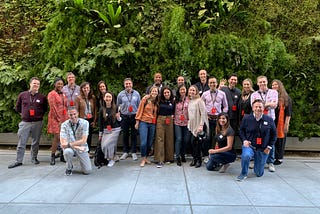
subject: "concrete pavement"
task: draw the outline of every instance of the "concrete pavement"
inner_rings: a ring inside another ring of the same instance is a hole
[[[151,214],[162,214],[181,213],[185,214],[220,213],[230,213],[234,214],[241,213],[263,214],[278,213],[311,213],[309,214],[320,213],[320,161],[319,157],[308,158],[304,157],[287,157],[281,166],[276,166],[276,173],[271,173],[266,170],[264,176],[260,178],[255,177],[251,170],[247,179],[241,183],[234,179],[240,174],[240,160],[233,163],[226,173],[210,172],[206,170],[204,166],[198,169],[189,166],[190,159],[180,167],[175,164],[166,165],[159,170],[155,165],[147,165],[141,169],[138,161],[134,161],[130,158],[116,163],[111,169],[105,166],[99,169],[95,167],[91,175],[84,175],[75,172],[70,176],[64,176],[65,164],[59,162],[54,166],[49,166],[50,156],[50,150],[41,150],[39,155],[40,165],[33,165],[30,161],[30,152],[26,153],[23,166],[12,169],[6,168],[15,158],[15,150],[0,150],[0,213],[67,214],[71,213],[118,214]]]

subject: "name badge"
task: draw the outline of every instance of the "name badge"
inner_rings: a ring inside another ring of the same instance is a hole
[[[35,110],[34,109],[30,109],[29,111],[29,115],[32,116],[36,115],[35,114]]]
[[[268,122],[266,121],[263,122],[264,125],[268,125]]]
[[[131,104],[128,108],[128,111],[131,112],[133,111],[133,108]]]
[[[72,99],[70,102],[70,106],[74,106],[74,101]]]
[[[268,109],[264,109],[263,113],[266,114],[268,114]]]
[[[165,124],[168,125],[170,125],[171,120],[168,116],[165,120]]]
[[[35,101],[38,103],[40,103],[40,100],[38,99]]]
[[[214,114],[217,112],[216,108],[214,106],[211,110],[211,113]]]
[[[66,115],[67,113],[66,109],[63,109],[63,115]]]
[[[152,124],[156,124],[156,118],[152,118]]]
[[[86,116],[87,119],[91,119],[92,118],[92,114],[90,113],[89,112]]]
[[[261,145],[262,143],[262,138],[256,138],[256,143],[257,145]]]
[[[237,106],[235,105],[232,106],[232,111],[236,111],[237,110]]]
[[[185,119],[184,115],[180,115],[180,120],[182,121],[186,120]]]

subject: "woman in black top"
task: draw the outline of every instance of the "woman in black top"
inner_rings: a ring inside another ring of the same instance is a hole
[[[217,122],[215,140],[215,148],[213,149],[209,149],[209,160],[206,166],[207,170],[212,171],[218,171],[223,174],[230,165],[230,163],[235,161],[236,157],[236,153],[234,147],[233,148],[234,142],[234,131],[230,125],[229,115],[223,112],[218,115]]]
[[[251,95],[254,91],[252,87],[253,87],[253,84],[251,79],[247,78],[248,79],[243,80],[242,85],[243,86],[241,96],[238,104],[239,114],[239,123],[241,123],[242,119],[243,118],[245,114],[250,114],[252,111],[251,103],[250,99]]]

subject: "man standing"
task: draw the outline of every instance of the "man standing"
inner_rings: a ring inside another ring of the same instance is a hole
[[[125,90],[121,91],[118,96],[117,99],[117,105],[119,106],[119,110],[121,114],[122,121],[123,141],[123,149],[124,153],[123,154],[120,158],[120,160],[123,160],[127,158],[130,150],[129,145],[129,137],[131,134],[131,148],[132,158],[135,162],[138,159],[136,154],[137,136],[137,131],[134,126],[135,126],[135,118],[138,107],[140,103],[140,95],[138,91],[134,90],[133,89],[133,83],[131,79],[132,78],[125,78],[124,80],[124,84]]]
[[[228,113],[228,102],[225,93],[217,88],[218,82],[216,78],[214,77],[210,77],[208,81],[209,83],[210,90],[206,91],[202,94],[201,99],[204,101],[208,118],[209,122],[209,126],[210,130],[209,135],[206,141],[203,146],[202,153],[203,151],[203,156],[208,156],[208,150],[213,147],[212,146],[212,140],[215,135],[215,131],[217,119],[218,114],[222,112]],[[204,162],[206,163],[208,162],[208,158],[205,158]]]
[[[231,74],[229,77],[228,82],[228,86],[221,87],[221,90],[225,92],[227,98],[228,104],[228,113],[230,120],[230,124],[234,131],[235,131],[235,135],[238,135],[239,130],[238,103],[240,99],[241,95],[241,93],[240,89],[236,88],[237,82],[238,84],[238,79],[237,74]]]
[[[245,115],[241,123],[240,130],[239,134],[242,142],[243,142],[241,159],[241,163],[242,169],[240,174],[237,178],[238,181],[242,181],[247,178],[250,160],[254,157],[254,172],[258,178],[264,175],[264,166],[268,157],[269,153],[277,139],[276,128],[274,121],[268,116],[263,114],[264,108],[263,100],[257,99],[252,103],[253,112],[249,115]]]
[[[162,82],[162,74],[158,72],[159,73],[155,73],[153,77],[154,77],[154,83],[152,85],[148,86],[146,90],[146,94],[149,94],[151,87],[156,86],[158,87],[158,91],[160,92],[162,87],[163,87]]]
[[[67,75],[67,82],[69,83],[62,88],[62,92],[66,95],[68,102],[68,106],[73,106],[75,105],[75,101],[76,97],[80,95],[80,88],[78,84],[77,86],[75,82],[76,78],[75,76],[72,72],[68,72]]]
[[[257,85],[259,86],[259,90],[251,94],[251,105],[257,99],[261,99],[264,103],[264,111],[263,113],[275,120],[275,108],[277,107],[278,103],[278,93],[277,91],[272,89],[268,89],[267,85],[268,83],[267,77],[263,76],[259,76],[258,78],[257,76]],[[268,158],[267,161],[268,167],[270,172],[275,172],[274,162],[275,156],[275,150],[274,145],[273,145]]]
[[[208,75],[206,70],[200,70],[198,73],[198,74],[200,81],[195,84],[197,87],[198,88],[200,97],[202,96],[203,92],[207,91],[208,89],[209,91],[209,87],[207,82],[208,76]]]
[[[38,164],[40,163],[37,158],[39,148],[39,144],[42,131],[43,123],[43,117],[48,108],[48,103],[45,95],[39,93],[40,84],[40,80],[36,77],[32,77],[30,81],[30,91],[25,91],[19,94],[18,99],[16,105],[16,110],[21,116],[22,120],[19,124],[18,137],[17,154],[16,161],[8,166],[8,168],[12,168],[17,167],[22,165],[23,160],[27,142],[30,134],[32,138],[31,149],[31,162],[34,164]]]
[[[61,146],[64,151],[64,157],[66,161],[66,168],[65,175],[72,175],[73,165],[72,160],[74,156],[77,156],[81,167],[82,173],[86,175],[89,174],[92,168],[89,156],[88,149],[87,139],[89,132],[89,123],[86,119],[79,118],[79,114],[77,109],[74,105],[68,108],[68,114],[69,120],[68,120],[61,124],[60,137]]]

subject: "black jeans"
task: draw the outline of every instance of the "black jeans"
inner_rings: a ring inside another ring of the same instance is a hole
[[[123,133],[123,150],[125,153],[129,153],[130,152],[129,141],[129,136],[131,136],[131,151],[132,153],[136,153],[137,137],[137,131],[134,126],[136,121],[135,118],[136,115],[135,114],[133,115],[121,115],[122,119],[122,123],[121,126]]]

